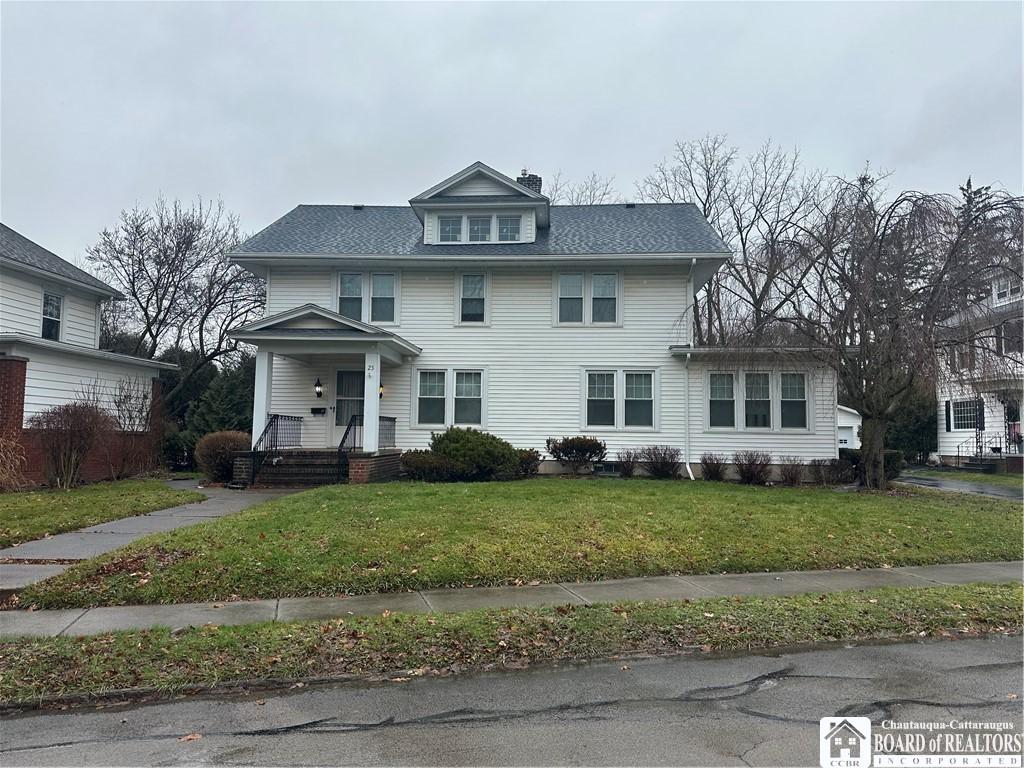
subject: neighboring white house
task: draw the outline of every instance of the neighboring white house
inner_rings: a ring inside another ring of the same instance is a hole
[[[989,301],[976,313],[959,319],[955,330],[963,343],[949,348],[943,368],[944,375],[937,384],[938,414],[938,453],[943,463],[958,464],[970,459],[980,463],[1005,457],[1019,457],[1022,452],[1021,421],[1020,407],[1024,377],[1024,301],[1020,276],[1007,275],[993,281]],[[1019,458],[1013,458],[1017,468],[1021,465]]]
[[[4,225],[0,223],[0,430],[19,432],[33,415],[49,407],[80,399],[85,392],[97,394],[106,405],[123,382],[151,393],[160,369],[176,366],[99,350],[99,313],[102,302],[123,297],[111,287]]]
[[[488,430],[519,447],[543,450],[546,438],[587,433],[606,441],[611,460],[620,449],[663,443],[680,448],[690,470],[704,453],[759,449],[778,457],[831,458],[837,451],[836,384],[832,371],[808,358],[774,351],[692,347],[691,318],[694,295],[731,255],[696,207],[689,204],[552,205],[542,193],[540,177],[525,172],[515,180],[477,162],[399,206],[300,205],[237,248],[229,258],[267,280],[265,319],[235,330],[232,336],[258,347],[253,438],[255,444],[271,418],[289,417],[289,443],[309,448],[336,448],[352,422],[366,422],[359,443],[368,456],[387,448],[426,448],[432,433],[454,424]]]
[[[857,410],[837,404],[837,435],[839,448],[859,449],[861,447],[860,430],[862,418]]]

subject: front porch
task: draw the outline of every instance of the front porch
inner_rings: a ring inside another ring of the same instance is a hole
[[[386,330],[355,321],[316,306],[308,305],[240,329],[232,335],[257,347],[253,417],[252,450],[237,457],[234,480],[238,483],[311,485],[387,479],[398,474],[397,417],[380,413],[384,395],[382,375],[385,368],[395,370],[420,353],[420,348]]]

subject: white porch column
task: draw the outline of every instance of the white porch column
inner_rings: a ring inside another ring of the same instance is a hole
[[[252,444],[254,448],[267,423],[267,415],[272,405],[273,353],[258,348],[256,356],[254,396],[252,436]]]
[[[363,415],[364,424],[363,429],[363,450],[369,453],[376,452],[379,447],[379,429],[380,401],[378,392],[380,383],[380,354],[376,352],[369,352],[364,355],[364,367],[365,373]]]

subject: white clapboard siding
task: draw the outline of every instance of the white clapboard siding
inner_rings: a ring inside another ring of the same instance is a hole
[[[774,460],[787,456],[799,457],[805,461],[815,458],[834,458],[837,454],[836,402],[836,381],[832,369],[794,364],[787,365],[784,370],[790,372],[803,372],[807,375],[808,389],[808,430],[780,429],[780,408],[778,400],[780,368],[774,366],[752,365],[750,370],[769,371],[772,377],[772,430],[726,429],[709,429],[708,424],[708,407],[705,381],[709,370],[734,372],[736,376],[735,396],[739,399],[736,410],[736,423],[743,425],[742,367],[690,362],[690,380],[689,417],[691,446],[690,460],[696,462],[704,452],[721,454],[731,459],[735,452],[743,450],[757,450],[769,453]]]
[[[66,291],[64,295],[62,341],[72,344],[94,348],[98,346],[96,300],[86,295],[77,295]]]
[[[152,390],[152,380],[157,374],[157,370],[143,365],[134,365],[86,357],[75,354],[32,348],[26,368],[25,399],[24,413],[26,424],[31,416],[50,407],[81,399],[86,395],[99,394],[101,406],[110,407],[110,397],[117,391],[119,382],[123,380],[149,394]]]
[[[289,310],[308,303],[315,304],[329,310],[335,311],[337,307],[335,271],[328,268],[316,269],[287,269],[276,267],[271,269],[267,281],[267,299],[266,312],[268,316]]]
[[[948,383],[938,388],[937,418],[938,440],[937,446],[940,456],[955,457],[959,448],[962,456],[974,455],[976,447],[976,432],[975,428],[963,429],[953,429],[952,402],[956,400],[975,400],[980,397],[985,401],[985,437],[991,439],[1005,434],[1005,407],[994,393],[984,393],[979,395],[976,391],[961,385]],[[950,401],[950,431],[946,432],[946,416],[945,407],[946,401]]]
[[[493,179],[483,174],[475,174],[469,178],[443,191],[440,196],[470,196],[509,195],[512,191],[508,186]]]
[[[8,270],[0,270],[0,332],[21,333],[37,337],[41,335],[42,307],[42,287],[39,282],[30,280]]]

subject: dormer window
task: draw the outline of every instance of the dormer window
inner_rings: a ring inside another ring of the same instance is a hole
[[[487,242],[491,240],[491,234],[492,216],[468,216],[468,233],[470,242]]]
[[[462,238],[462,216],[438,216],[439,238],[440,242],[460,242]]]
[[[521,240],[521,229],[522,217],[517,215],[515,216],[497,216],[498,230],[498,240],[504,242],[513,242]]]
[[[996,281],[996,296],[997,300],[1004,300],[1008,298],[1020,295],[1022,291],[1022,284],[1020,278],[1007,276],[1000,278]]]

